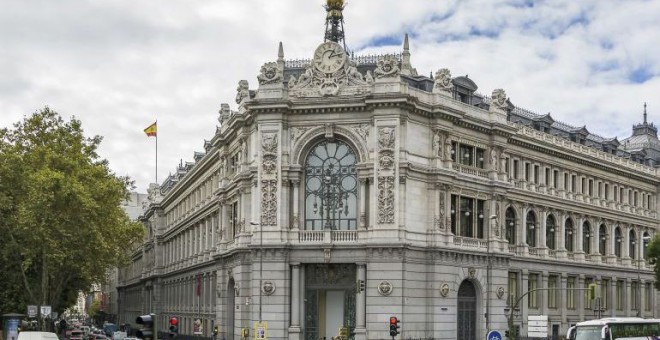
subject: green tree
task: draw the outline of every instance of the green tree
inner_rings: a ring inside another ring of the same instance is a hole
[[[656,290],[660,290],[660,238],[656,235],[649,243],[647,246],[647,251],[646,256],[650,263],[654,264],[654,272],[655,280],[654,285]]]
[[[0,129],[0,233],[3,237],[3,246],[0,252],[0,268],[6,274],[0,282],[0,312],[24,312],[27,304],[50,305],[59,313],[73,304],[79,291],[89,291],[92,283],[104,281],[106,269],[127,263],[129,255],[126,250],[142,238],[143,226],[130,220],[119,204],[127,197],[132,184],[129,178],[115,175],[110,169],[107,161],[99,157],[97,149],[103,139],[98,136],[89,138],[84,136],[81,122],[75,119],[65,121],[55,112],[46,108],[15,124],[12,129]]]

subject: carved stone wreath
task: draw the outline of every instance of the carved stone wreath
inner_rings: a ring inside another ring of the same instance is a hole
[[[262,292],[266,295],[269,296],[273,294],[275,292],[276,288],[274,282],[270,281],[265,281],[263,284],[262,288]]]
[[[449,293],[450,289],[449,284],[447,283],[442,283],[440,287],[440,293],[442,297],[447,297]]]
[[[386,55],[382,57],[377,61],[377,67],[374,71],[374,75],[376,79],[382,78],[398,77],[400,73],[400,69],[398,65],[398,61],[396,57],[392,55]]]
[[[388,281],[386,280],[384,280],[380,282],[377,288],[380,295],[384,296],[388,296],[392,293],[393,289],[393,288],[392,284]]]

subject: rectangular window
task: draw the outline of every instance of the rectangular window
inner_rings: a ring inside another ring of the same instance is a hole
[[[510,168],[510,158],[506,157],[505,160],[505,173],[507,174],[507,178],[511,178],[510,173],[511,175]]]
[[[514,178],[516,179],[520,179],[519,168],[519,160],[513,160],[513,168]]]
[[[540,169],[539,165],[534,165],[534,183],[540,184],[540,183],[539,172],[540,174],[539,167]]]
[[[514,305],[517,300],[518,296],[518,273],[516,272],[509,272],[508,277],[508,291],[507,306],[511,307],[512,306]]]
[[[550,168],[545,168],[545,174],[544,183],[542,184],[547,185],[549,180],[550,180],[551,176],[550,178]]]
[[[638,193],[636,190],[634,193],[634,200],[633,202],[635,207],[639,206],[638,205]]]
[[[451,230],[452,234],[456,235],[457,228],[458,224],[458,196],[456,195],[451,195],[451,208],[450,212],[451,222]]]
[[[483,169],[485,168],[484,155],[485,151],[484,149],[476,148],[476,167]]]
[[[606,182],[604,185],[604,191],[605,199],[609,200],[609,186]]]
[[[577,181],[576,175],[572,175],[571,178],[571,192],[575,193],[576,191],[576,179]]]
[[[554,170],[553,177],[553,186],[556,190],[558,188],[559,172],[558,170]]]
[[[558,278],[560,278],[556,275],[549,275],[548,278],[548,307],[552,309],[556,309],[557,307],[558,285]]]
[[[230,205],[229,217],[229,220],[232,236],[235,239],[238,233],[238,202],[236,202]]]
[[[567,308],[571,310],[575,309],[575,290],[576,277],[569,277],[568,276],[567,281],[566,303]]]
[[[587,182],[586,182],[584,177],[580,177],[580,181],[581,193],[583,194],[587,194]]]
[[[471,146],[460,144],[459,147],[459,155],[460,159],[459,163],[464,165],[473,166],[474,166],[474,148]]]
[[[600,293],[601,303],[601,307],[607,309],[609,301],[608,300],[608,291],[610,283],[610,279],[603,279],[601,280]]]
[[[624,188],[620,188],[619,191],[619,202],[622,203],[623,203],[624,193]]]
[[[456,162],[457,153],[458,147],[458,143],[456,142],[452,142],[452,148],[450,152],[451,154],[451,160],[454,162]]]
[[[616,285],[615,291],[616,295],[616,309],[619,310],[623,310],[624,306],[624,281],[622,280],[617,280]]]
[[[530,163],[525,163],[525,181],[530,181]]]
[[[533,291],[533,290],[538,288],[538,279],[539,275],[537,274],[531,274],[531,272],[528,276],[528,292],[531,292],[531,293],[528,294],[528,307],[530,308],[537,309],[538,307],[538,292],[532,292]]]
[[[588,195],[593,197],[593,187],[594,185],[593,180],[589,179],[588,184]]]
[[[473,238],[483,238],[484,236],[485,217],[484,212],[485,201],[467,197],[462,197],[458,195],[451,195],[451,230],[454,235]]]
[[[569,177],[568,173],[564,173],[564,190],[568,191],[569,190],[569,186],[570,180],[569,182]]]

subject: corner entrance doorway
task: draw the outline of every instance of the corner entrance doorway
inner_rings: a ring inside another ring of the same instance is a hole
[[[355,326],[355,294],[356,266],[352,264],[307,264],[305,268],[305,340],[331,339],[340,335],[340,332],[353,333]]]
[[[476,290],[473,283],[468,280],[464,280],[459,287],[457,301],[457,339],[468,340],[476,340],[476,331],[477,301]]]

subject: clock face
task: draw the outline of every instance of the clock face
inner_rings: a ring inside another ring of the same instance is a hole
[[[340,69],[344,65],[346,57],[345,51],[343,49],[340,45],[334,42],[326,42],[318,46],[315,52],[313,63],[316,69],[324,73],[333,73]]]

